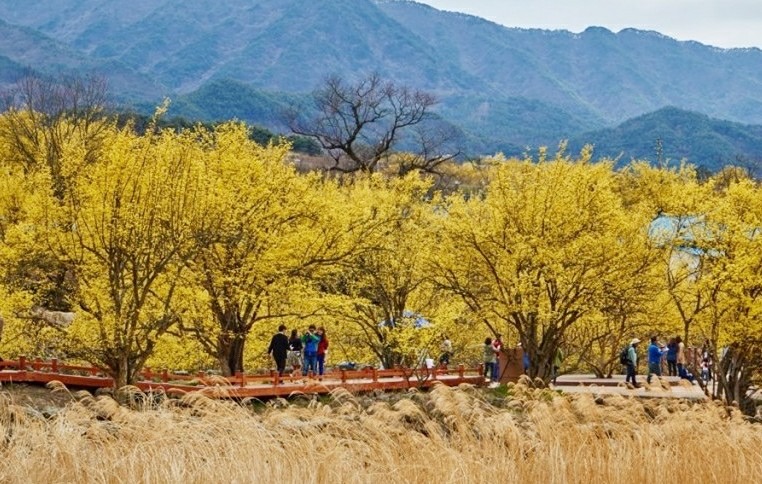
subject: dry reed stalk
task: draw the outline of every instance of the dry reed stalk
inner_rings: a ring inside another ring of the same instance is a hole
[[[261,411],[194,393],[172,400],[131,394],[141,404],[133,410],[107,397],[85,397],[71,404],[52,419],[33,414],[5,398],[0,403],[0,483],[117,482],[331,482],[382,483],[503,482],[588,483],[625,481],[644,483],[679,482],[757,482],[762,474],[762,426],[746,422],[737,411],[714,404],[690,404],[676,400],[642,401],[616,396],[596,399],[589,395],[562,396],[546,389],[517,384],[503,406],[489,404],[480,391],[468,387],[453,389],[440,385],[428,393],[403,394],[393,402],[376,402],[365,408],[356,396],[337,390],[328,404],[314,401],[305,406],[275,401]]]

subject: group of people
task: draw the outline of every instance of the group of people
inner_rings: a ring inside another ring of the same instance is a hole
[[[307,331],[300,335],[297,329],[292,330],[289,338],[286,325],[280,325],[277,332],[272,338],[267,352],[274,359],[279,376],[283,376],[288,365],[292,368],[292,376],[299,377],[303,374],[322,377],[325,369],[325,358],[329,343],[325,329],[311,324]],[[650,384],[654,375],[662,377],[662,365],[666,361],[667,374],[693,381],[694,377],[686,368],[685,345],[679,336],[670,339],[666,345],[659,343],[657,336],[652,336],[647,351],[648,371],[647,382]],[[483,351],[484,376],[487,381],[498,382],[500,374],[499,359],[503,348],[502,335],[497,334],[495,338],[487,337],[484,342]],[[635,337],[621,354],[620,361],[626,368],[626,382],[637,388],[638,347],[641,341]],[[439,365],[446,367],[453,353],[452,344],[448,337],[444,334],[440,349]],[[701,377],[706,381],[711,378],[711,352],[705,348],[702,354]],[[552,360],[552,378],[554,382],[564,356],[559,348]],[[523,362],[525,374],[529,369],[529,355],[525,351]]]
[[[500,362],[500,354],[503,350],[502,335],[498,334],[494,340],[488,336],[485,340],[483,350],[484,375],[485,379],[495,382],[499,381],[500,373],[499,360]],[[551,381],[555,384],[557,379],[558,373],[565,358],[565,354],[559,345],[548,364],[551,371]],[[531,360],[528,352],[522,348],[522,344],[518,342],[518,347],[523,350],[522,365],[524,374],[529,375],[530,373]]]
[[[292,330],[290,336],[287,336],[287,329],[286,325],[280,325],[276,334],[272,338],[267,352],[274,359],[279,376],[283,375],[288,364],[292,369],[292,376],[299,377],[303,374],[322,377],[324,373],[326,352],[329,344],[326,332],[323,327],[318,328],[314,325],[310,325],[307,331],[300,335],[297,329]]]
[[[660,343],[657,336],[652,336],[647,351],[648,374],[646,381],[650,384],[654,375],[661,377],[663,373],[662,366],[666,360],[667,376],[677,376],[692,382],[695,378],[688,370],[686,366],[686,359],[685,346],[680,335],[670,339],[667,345]],[[637,376],[638,355],[637,349],[641,341],[635,337],[622,353],[620,359],[626,370],[626,381],[638,389]],[[707,365],[706,373],[702,372],[702,378],[708,380],[710,371]],[[705,355],[704,364],[709,359]]]
[[[272,337],[267,352],[274,360],[279,376],[283,375],[289,366],[292,370],[291,376],[298,377],[304,375],[323,376],[325,371],[325,362],[326,354],[329,344],[325,328],[310,325],[307,331],[300,335],[297,329],[292,330],[289,338],[286,325],[280,325],[276,334]],[[447,335],[443,335],[443,339],[440,347],[441,351],[438,362],[441,367],[447,367],[453,354],[452,342]]]
[[[322,377],[325,370],[325,358],[329,343],[325,328],[312,325],[301,336],[296,328],[292,330],[289,338],[286,325],[280,325],[277,332],[272,338],[267,352],[274,359],[279,376],[283,376],[288,365],[292,368],[292,376],[299,377],[303,374]],[[648,370],[647,383],[651,383],[653,375],[662,376],[662,365],[666,360],[667,374],[693,381],[694,377],[686,368],[685,345],[679,336],[670,339],[666,345],[659,343],[657,336],[652,336],[647,352]],[[499,359],[503,348],[502,335],[497,334],[495,338],[487,337],[484,342],[483,351],[484,376],[487,381],[498,382],[500,374]],[[635,337],[621,354],[620,359],[626,370],[626,381],[637,388],[638,347],[641,341]],[[444,335],[440,348],[439,366],[447,367],[453,353],[452,344],[448,336]],[[701,377],[706,381],[711,378],[711,353],[707,348],[702,352]],[[552,378],[554,382],[564,357],[559,347],[552,361]],[[529,355],[525,351],[523,361],[524,373],[528,372],[530,364]]]

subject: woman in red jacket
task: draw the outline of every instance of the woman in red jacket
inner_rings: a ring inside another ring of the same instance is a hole
[[[324,327],[321,326],[318,330],[318,334],[320,338],[317,349],[318,376],[322,377],[324,373],[324,366],[326,351],[328,347],[329,343],[327,337]]]

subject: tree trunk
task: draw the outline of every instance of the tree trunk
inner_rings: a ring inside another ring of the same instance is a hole
[[[384,346],[382,350],[381,356],[381,360],[382,364],[385,369],[392,369],[397,365],[401,364],[401,360],[398,352],[394,351],[391,347]]]
[[[147,356],[135,356],[131,357],[127,354],[119,356],[117,360],[107,364],[107,373],[113,380],[114,384],[113,388],[116,390],[128,385],[133,385],[139,380],[141,372],[147,358]]]
[[[107,364],[107,373],[113,380],[113,388],[115,391],[134,382],[130,382],[129,361],[127,355],[120,355],[116,360]]]
[[[129,381],[128,372],[119,368],[118,370],[112,373],[112,377],[114,381],[114,389],[117,390],[128,385]]]
[[[552,356],[547,355],[555,355],[558,348],[557,344],[548,338],[538,346],[532,341],[522,342],[523,347],[528,351],[530,360],[529,371],[530,378],[539,378],[548,383],[552,377]]]
[[[243,359],[245,347],[245,337],[237,335],[229,336],[221,335],[218,338],[217,353],[217,359],[220,365],[220,370],[224,376],[233,376],[238,372],[243,372]]]
[[[550,381],[552,377],[551,365],[541,355],[538,357],[543,358],[535,362],[530,362],[530,371],[529,376],[533,378],[539,378],[546,382],[546,383]]]

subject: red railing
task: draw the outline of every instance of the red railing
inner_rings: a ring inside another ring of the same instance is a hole
[[[0,361],[0,369],[8,369],[22,371],[47,372],[52,373],[84,373],[90,376],[97,376],[106,374],[103,370],[93,366],[87,366],[63,364],[56,359],[45,361],[39,358],[33,360],[29,360],[21,355],[17,361],[7,360]]]
[[[280,376],[272,370],[267,374],[248,374],[238,373],[230,378],[200,372],[194,375],[172,373],[165,369],[157,372],[147,367],[140,374],[141,380],[135,384],[142,389],[160,389],[185,392],[220,387],[234,390],[232,396],[274,396],[303,391],[325,392],[337,387],[343,387],[360,391],[374,389],[401,389],[415,386],[427,387],[439,381],[449,385],[464,383],[479,384],[483,382],[481,366],[468,369],[461,365],[454,369],[438,368],[431,369],[423,368],[416,369],[404,368],[384,370],[369,368],[358,370],[332,370],[319,377],[311,375],[298,377],[289,375]],[[39,358],[29,360],[22,356],[17,361],[0,361],[0,377],[0,381],[44,383],[57,380],[67,385],[93,388],[113,386],[113,381],[104,369],[93,366],[73,365],[61,363],[56,359],[45,361]]]

